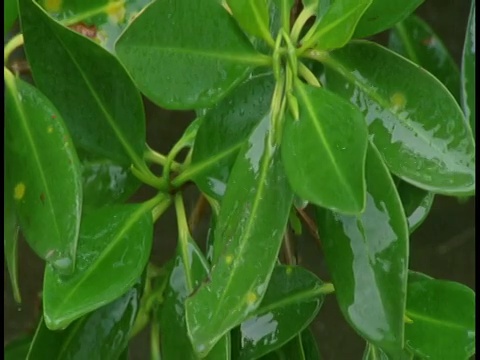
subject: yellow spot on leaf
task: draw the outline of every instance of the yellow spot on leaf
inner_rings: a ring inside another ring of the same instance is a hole
[[[292,267],[288,266],[286,269],[286,274],[289,275],[291,274],[293,270]]]
[[[45,0],[44,3],[44,7],[47,12],[57,12],[61,10],[62,4],[62,0]]]
[[[247,295],[247,302],[249,305],[253,305],[257,300],[258,299],[257,295],[253,292],[249,292]]]
[[[26,188],[24,183],[21,182],[16,185],[14,189],[14,197],[16,200],[20,200],[24,197]]]
[[[231,255],[227,255],[225,259],[226,264],[229,265],[233,262],[233,256]]]
[[[405,107],[407,100],[406,102],[406,98],[404,94],[400,92],[396,92],[390,97],[390,101],[393,109],[395,111],[403,110]]]
[[[49,126],[47,129],[48,134],[49,133],[52,133],[53,131],[53,126]]]
[[[124,21],[125,19],[126,12],[123,0],[119,0],[121,1],[113,1],[109,3],[106,9],[106,12],[108,16],[110,21],[116,23],[120,23]]]

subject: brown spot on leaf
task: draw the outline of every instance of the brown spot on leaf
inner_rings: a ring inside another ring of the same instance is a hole
[[[40,199],[43,205],[45,204],[45,199],[46,197],[44,193],[41,193],[40,195]]]
[[[82,22],[80,22],[69,26],[69,28],[73,30],[82,35],[92,39],[96,38],[97,33],[97,29],[95,25],[93,25],[89,26]]]

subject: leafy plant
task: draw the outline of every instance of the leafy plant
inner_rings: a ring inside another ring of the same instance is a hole
[[[435,279],[409,270],[409,236],[427,216],[435,194],[460,197],[475,195],[475,101],[474,72],[475,0],[471,9],[461,71],[428,25],[412,14],[423,0],[388,1],[384,0],[257,0],[179,0],[59,1],[5,0],[5,32],[19,15],[21,31],[6,44],[4,52],[5,110],[4,240],[5,254],[16,300],[21,301],[17,273],[17,245],[19,232],[46,265],[43,286],[43,314],[35,333],[5,347],[6,358],[48,359],[128,358],[128,341],[150,323],[152,359],[321,359],[318,347],[308,328],[329,293],[335,296],[346,322],[367,342],[363,359],[465,359],[475,354],[474,292],[462,284]],[[197,117],[166,156],[146,145],[145,116],[141,94],[161,108],[196,111]],[[149,263],[155,223],[171,205],[177,211],[178,247],[171,261],[161,266]],[[305,227],[317,234],[332,282],[324,282],[297,262],[293,232],[298,235]],[[211,207],[211,223],[205,252],[192,237],[198,211],[188,220],[182,196],[186,187],[194,183],[200,191],[199,207]],[[34,85],[23,78],[9,55],[23,44]],[[157,195],[142,203],[127,202],[142,183],[156,189]],[[364,38],[390,29],[389,49]],[[163,167],[160,175],[153,164]]]

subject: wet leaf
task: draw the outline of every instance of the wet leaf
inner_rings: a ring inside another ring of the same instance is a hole
[[[125,201],[139,189],[141,183],[131,172],[126,166],[118,165],[111,161],[106,159],[102,160],[88,160],[84,159],[82,163],[83,203],[84,210],[92,209],[117,203],[121,203]]]
[[[416,8],[424,2],[424,0],[409,0],[395,1],[373,0],[371,5],[363,15],[356,28],[354,35],[355,38],[361,38],[373,35],[388,29],[398,22],[401,21],[414,12]]]
[[[326,75],[327,88],[348,99],[364,113],[373,142],[380,151],[391,172],[405,181],[425,190],[448,195],[466,195],[474,193],[475,185],[475,158],[473,137],[459,106],[453,97],[441,83],[425,70],[379,45],[365,41],[353,41],[346,46],[327,55],[322,59],[327,68]]]
[[[425,278],[420,281],[417,276],[417,281],[411,282],[409,278],[406,315],[413,321],[405,325],[405,343],[407,348],[422,358],[427,358],[443,360],[452,359],[468,359],[475,353],[475,294],[470,288],[455,282]]]
[[[458,67],[440,38],[434,32],[425,21],[414,15],[411,15],[403,21],[395,25],[390,32],[389,43],[389,48],[424,68],[441,81],[459,102],[460,96],[460,76]]]
[[[359,213],[365,208],[365,159],[367,148],[367,128],[362,114],[347,101],[327,90],[298,82],[295,86],[295,94],[300,106],[300,117],[297,121],[291,116],[287,116],[281,145],[282,159],[288,179],[293,189],[301,198],[320,206],[344,213]]]
[[[67,278],[59,276],[50,266],[46,266],[43,293],[43,305],[45,321],[48,328],[52,330],[63,329],[76,319],[114,300],[126,292],[136,281],[144,269],[150,255],[153,233],[151,206],[148,202],[140,205],[134,204],[105,207],[87,213],[82,219],[77,257],[77,265],[74,274]]]
[[[42,317],[38,326],[29,351],[28,360],[61,359],[77,360],[90,359],[117,359],[127,346],[129,339],[129,334],[137,314],[144,283],[143,278],[138,278],[134,286],[121,297],[74,322],[65,331],[53,331],[48,329]]]
[[[4,360],[25,360],[29,350],[33,335],[27,335],[17,339],[16,339],[8,343],[4,348]]]
[[[49,100],[33,86],[12,75],[9,71],[5,70],[5,158],[10,167],[6,169],[6,188],[7,203],[12,200],[20,228],[30,246],[37,255],[54,265],[57,270],[67,273],[73,271],[81,213],[82,194],[79,161],[62,118]],[[9,236],[13,236],[11,227],[9,231]],[[56,118],[52,120],[52,114],[57,114]],[[14,216],[12,212],[6,216]]]
[[[216,103],[244,78],[256,66],[267,65],[269,61],[267,57],[255,51],[252,45],[238,27],[235,21],[217,1],[192,2],[188,0],[166,0],[154,2],[144,10],[120,37],[115,48],[117,55],[128,70],[142,93],[155,103],[167,109],[191,109],[207,107]],[[214,23],[204,19],[215,19]]]
[[[4,37],[9,32],[16,20],[18,16],[18,12],[17,1],[15,0],[4,0]]]
[[[166,292],[165,300],[160,312],[159,320],[161,329],[161,339],[162,359],[165,360],[189,359],[198,360],[187,333],[187,325],[185,321],[185,299],[193,293],[202,283],[207,277],[209,271],[209,267],[202,253],[188,232],[188,227],[183,205],[177,205],[177,221],[179,225],[179,239],[176,253],[174,266],[170,276],[170,280]],[[228,360],[230,357],[230,338],[227,333],[215,346],[205,359],[224,359]],[[177,198],[175,203],[182,202],[181,198]]]
[[[253,132],[249,139],[240,152],[233,168],[222,203],[214,238],[213,266],[208,280],[186,302],[186,316],[188,329],[195,351],[201,355],[207,353],[223,335],[243,321],[258,308],[264,295],[279,252],[293,197],[281,165],[278,148],[271,146],[272,140],[269,130],[270,116],[266,116]]]
[[[475,34],[476,30],[475,11],[475,0],[472,0],[466,35],[463,50],[461,73],[461,92],[462,106],[466,117],[469,121],[474,137],[475,135],[475,109],[476,105],[475,88]]]
[[[434,194],[430,192],[420,189],[401,180],[397,186],[397,190],[400,196],[407,220],[408,224],[409,232],[411,234],[420,226],[427,217],[429,213],[434,200]]]
[[[302,333],[295,337],[282,347],[260,358],[263,360],[284,360],[288,359],[303,360],[321,360],[321,356],[317,346],[316,341],[311,331],[307,327]]]
[[[403,347],[403,341],[408,259],[408,229],[401,202],[392,179],[377,149],[370,144],[367,153],[366,165],[367,203],[364,213],[357,216],[344,215],[318,208],[317,213],[318,227],[328,268],[331,274],[337,300],[343,316],[358,333],[373,344],[392,351],[397,351]]]
[[[285,266],[281,265],[275,267],[266,292],[261,304],[254,314],[240,325],[240,333],[241,341],[239,359],[244,360],[256,359],[286,344],[307,327],[314,319],[323,303],[325,291],[322,283],[314,274],[299,266]],[[297,357],[288,357],[292,359],[297,359]]]
[[[144,169],[143,156],[145,145],[145,119],[142,101],[140,95],[126,71],[114,56],[90,40],[62,26],[47,15],[35,2],[28,0],[19,0],[22,30],[25,38],[25,49],[35,82],[39,89],[49,97],[63,116],[71,134],[75,146],[95,158],[107,158],[120,165],[129,166],[133,163],[140,169]]]
[[[309,32],[312,35],[307,34],[305,39],[302,41],[304,46],[309,47],[313,46],[320,50],[330,50],[336,48],[343,47],[351,38],[358,22],[373,0],[337,0],[330,3],[320,4],[319,11],[323,14],[316,18],[320,19]]]
[[[91,0],[87,1],[69,0],[44,0],[38,2],[52,17],[66,25],[75,31],[91,39],[109,51],[113,53],[115,41],[117,40],[121,33],[135,18],[142,9],[152,1],[150,0]]]
[[[266,41],[273,45],[274,41],[269,31],[269,10],[267,0],[227,0],[227,4],[232,12],[233,16],[242,28],[248,33]]]
[[[10,157],[4,156],[4,183],[4,251],[6,263],[10,279],[14,299],[17,303],[21,303],[21,296],[19,288],[18,275],[18,253],[17,249],[18,243],[19,230],[17,218],[15,211],[15,200],[10,191],[15,188],[15,184],[11,182],[12,177],[7,175],[7,170],[13,169]],[[5,149],[6,142],[4,142],[4,147]]]
[[[189,178],[193,179],[202,192],[219,201],[224,195],[231,169],[241,147],[245,142],[254,128],[269,111],[273,92],[274,82],[273,77],[269,75],[264,75],[249,79],[238,87],[229,95],[207,113],[197,133],[194,146],[191,165],[174,181],[174,185],[180,180]]]

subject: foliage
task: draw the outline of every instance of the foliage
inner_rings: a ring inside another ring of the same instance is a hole
[[[18,277],[17,244],[20,233],[46,265],[43,287],[43,312],[36,331],[4,348],[8,359],[107,359],[128,358],[128,341],[150,323],[152,359],[320,359],[320,351],[308,327],[320,310],[326,295],[335,296],[346,322],[366,341],[364,359],[467,359],[475,353],[474,292],[462,284],[436,279],[409,270],[409,236],[426,219],[435,194],[460,197],[475,195],[475,85],[475,4],[473,0],[460,71],[439,38],[425,22],[412,13],[423,1],[353,0],[268,0],[153,0],[98,0],[87,2],[71,0],[5,0],[5,33],[19,16],[21,31],[5,45],[4,249],[16,300],[21,302]],[[167,110],[195,110],[197,117],[166,156],[146,145],[145,115],[141,95]],[[177,211],[178,245],[172,260],[161,267],[149,262],[155,224],[171,205]],[[294,235],[303,231],[302,217],[308,229],[318,233],[332,283],[325,282],[297,263]],[[205,252],[192,237],[194,222],[188,220],[182,196],[186,187],[195,184],[201,193],[199,204],[211,208],[211,223]],[[21,76],[9,55],[23,44],[34,85]],[[128,201],[143,182],[158,194],[141,204]],[[389,49],[364,38],[390,29]],[[160,176],[152,165],[162,165]]]

